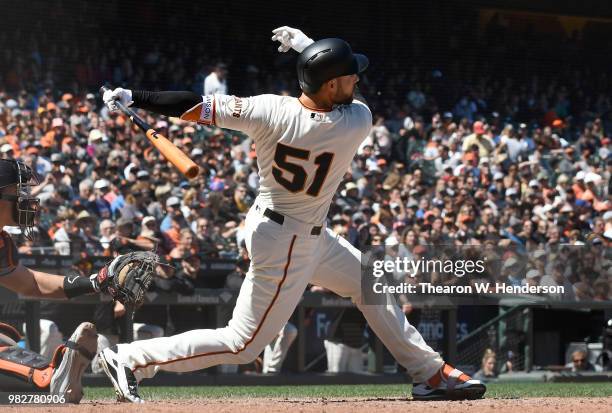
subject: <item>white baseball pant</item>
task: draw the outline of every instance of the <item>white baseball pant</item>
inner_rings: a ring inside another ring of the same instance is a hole
[[[324,287],[343,297],[350,297],[362,312],[370,326],[400,364],[404,366],[415,381],[426,381],[444,364],[439,355],[429,347],[416,329],[410,325],[400,307],[393,303],[385,305],[361,305],[361,253],[348,242],[328,229],[317,235],[311,235],[312,226],[286,217],[282,226],[263,215],[264,208],[255,203],[246,217],[246,244],[251,260],[251,265],[243,283],[230,321],[225,328],[195,330],[172,336],[118,345],[119,356],[133,370],[137,380],[153,377],[159,370],[182,372],[198,370],[220,364],[240,364],[252,362],[275,337],[294,311],[306,287],[310,283]]]
[[[57,325],[54,321],[45,319],[39,319],[40,339],[40,354],[48,358],[52,357],[57,347],[63,344],[64,342],[63,336]],[[28,334],[25,322],[23,325],[23,330]]]
[[[288,322],[283,327],[275,339],[265,347],[263,359],[263,364],[262,373],[280,373],[282,365],[292,344],[297,337],[298,332],[296,327],[292,324]]]
[[[332,373],[341,373],[345,372],[354,373],[365,373],[364,364],[364,354],[360,348],[354,348],[342,343],[334,342],[328,340],[324,340],[324,347],[326,351],[327,367],[327,372]]]

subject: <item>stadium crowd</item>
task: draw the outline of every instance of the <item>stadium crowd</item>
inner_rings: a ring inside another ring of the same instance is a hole
[[[612,239],[612,213],[610,198],[612,107],[610,74],[577,69],[565,76],[533,77],[527,82],[519,82],[510,75],[483,76],[461,87],[446,91],[440,86],[444,75],[440,70],[426,72],[415,66],[408,70],[395,70],[383,79],[375,73],[363,77],[361,86],[373,109],[374,125],[360,148],[331,207],[327,224],[361,250],[374,245],[396,246],[399,242],[413,248],[421,244],[488,245],[530,251],[554,249],[556,245],[608,245]],[[157,45],[136,58],[136,45],[124,39],[119,47],[101,41],[86,48],[39,47],[42,41],[33,37],[25,51],[17,51],[7,33],[0,36],[4,63],[0,76],[0,157],[22,159],[35,170],[40,182],[32,191],[41,199],[41,219],[36,242],[20,238],[19,249],[22,254],[45,253],[80,256],[110,255],[136,249],[156,249],[169,260],[178,262],[190,277],[197,278],[199,264],[207,258],[241,259],[244,218],[258,191],[257,152],[252,140],[238,133],[140,113],[200,165],[202,174],[189,182],[171,167],[123,115],[108,112],[95,92],[105,81],[134,88],[203,90],[204,79],[213,70],[221,79],[234,69],[246,72],[243,93],[294,93],[296,86],[292,72],[275,73],[253,65],[239,69],[230,65],[200,66],[191,74],[177,55],[191,56],[193,51],[174,44],[163,50]],[[554,277],[552,262],[541,268],[534,264],[525,270],[521,283],[534,279],[571,284],[576,296],[586,299],[610,299],[610,261],[605,247],[592,266],[587,280]],[[231,76],[226,88],[232,94]]]

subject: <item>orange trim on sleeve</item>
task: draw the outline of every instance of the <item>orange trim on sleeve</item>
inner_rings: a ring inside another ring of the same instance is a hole
[[[202,108],[202,103],[199,103],[192,108],[188,110],[180,116],[180,119],[188,121],[197,122],[200,120],[200,115]]]

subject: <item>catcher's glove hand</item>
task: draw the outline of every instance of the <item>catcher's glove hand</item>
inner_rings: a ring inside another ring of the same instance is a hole
[[[133,252],[123,255],[119,255],[106,265],[97,273],[92,275],[91,278],[97,290],[107,293],[117,300],[124,304],[137,307],[143,303],[145,294],[151,283],[156,267],[159,263],[159,259],[158,255],[152,252]]]

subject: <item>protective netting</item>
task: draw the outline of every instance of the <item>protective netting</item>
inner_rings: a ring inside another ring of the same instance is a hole
[[[531,319],[531,311],[527,308],[517,306],[515,307],[500,307],[500,315],[475,330],[457,343],[457,365],[462,367],[467,371],[473,373],[480,369],[485,353],[492,351],[496,356],[496,371],[505,372],[510,368],[514,370],[526,370],[530,368],[528,338]]]

